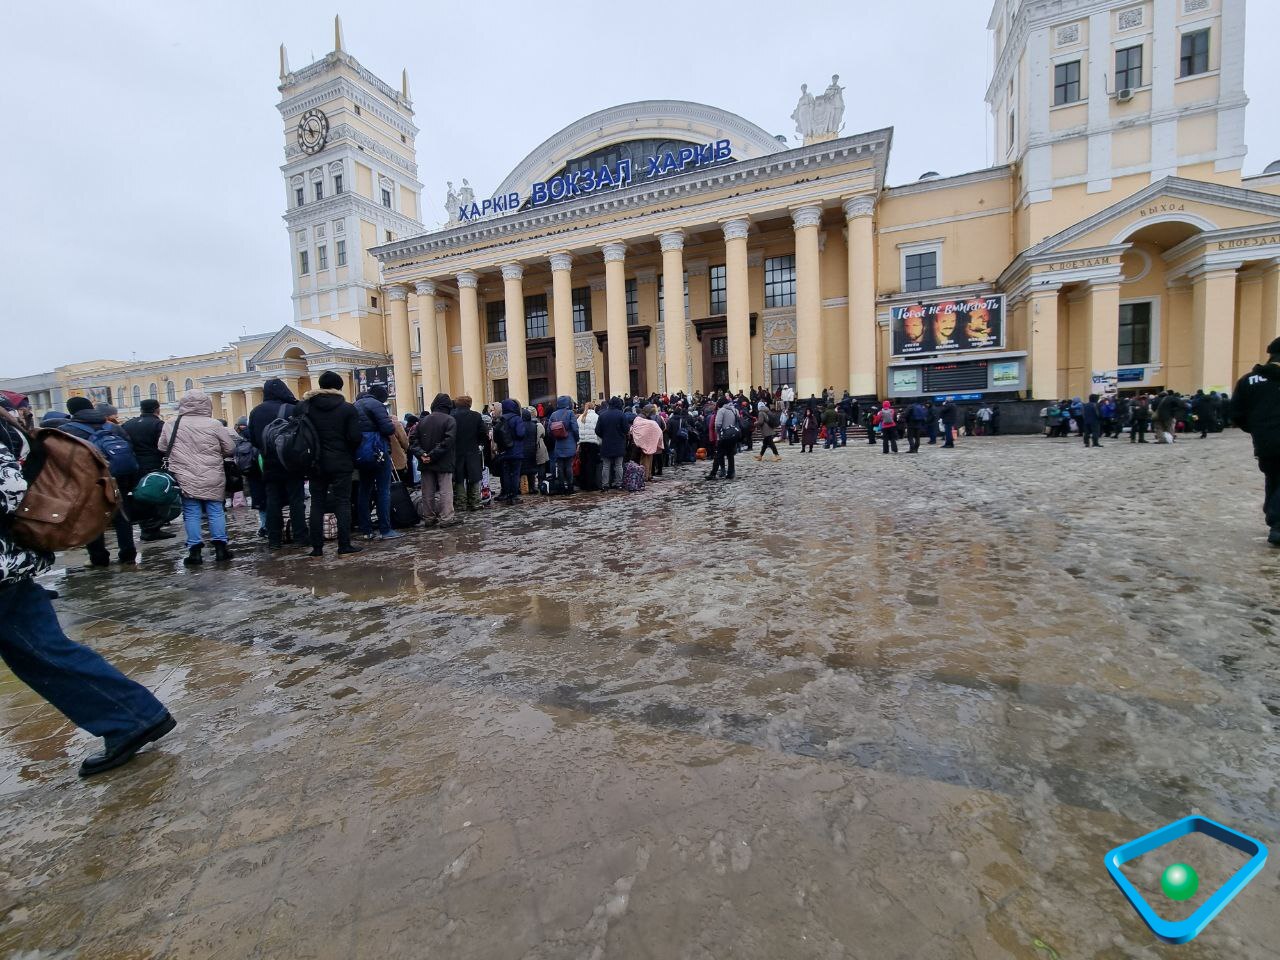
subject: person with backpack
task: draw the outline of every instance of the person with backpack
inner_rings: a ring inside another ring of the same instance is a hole
[[[456,462],[456,423],[452,415],[453,402],[447,393],[438,393],[433,400],[429,414],[419,419],[413,440],[411,452],[419,464],[421,473],[421,490],[420,513],[427,526],[453,527],[461,523],[454,511],[453,475]]]
[[[519,484],[522,463],[525,457],[525,440],[530,433],[536,438],[537,434],[531,425],[527,425],[522,418],[519,404],[515,399],[507,398],[501,402],[501,414],[495,422],[493,431],[501,472],[501,494],[499,499],[511,506],[520,501]]]
[[[574,492],[573,462],[577,449],[580,432],[574,412],[572,399],[567,394],[557,397],[556,408],[549,417],[547,423],[547,430],[553,442],[552,456],[554,468],[554,482],[557,489],[564,494],[570,494]]]
[[[25,546],[14,536],[10,521],[18,512],[30,485],[24,471],[32,444],[19,425],[6,411],[0,412],[0,656],[13,674],[77,726],[104,740],[104,750],[86,758],[80,765],[79,776],[88,777],[126,764],[142,747],[167,735],[177,724],[166,708],[148,689],[125,676],[98,653],[69,639],[61,627],[51,600],[56,596],[35,581],[36,576],[53,566],[54,554]]]
[[[318,380],[318,389],[306,393],[296,413],[310,431],[314,432],[316,449],[308,471],[311,499],[308,522],[311,550],[308,556],[315,558],[323,557],[325,517],[328,512],[335,515],[339,555],[358,553],[362,548],[352,542],[351,494],[356,452],[362,442],[361,422],[355,407],[344,398],[342,376],[332,371],[323,371]]]
[[[693,438],[693,420],[688,413],[683,401],[677,401],[668,422],[668,435],[673,451],[673,469],[678,469],[679,465],[693,460],[692,453],[691,442]]]
[[[167,456],[169,469],[179,483],[182,499],[182,511],[188,554],[183,562],[185,566],[199,566],[203,561],[202,520],[207,520],[216,562],[226,562],[233,558],[229,548],[224,501],[226,493],[226,476],[225,459],[234,453],[236,436],[212,416],[212,401],[203,391],[193,390],[183,394],[178,403],[178,416],[164,425],[158,446]]]
[[[877,415],[877,422],[881,429],[882,449],[882,454],[898,453],[897,438],[896,412],[890,400],[884,400],[880,411]]]
[[[295,412],[299,401],[282,379],[270,378],[263,385],[263,401],[254,407],[249,416],[249,439],[261,456],[262,482],[265,493],[266,533],[269,549],[279,549],[283,546],[284,508],[288,504],[290,526],[294,544],[305,544],[308,540],[304,490],[305,474],[287,469],[281,462],[273,444],[268,443],[265,435],[268,427],[278,420],[285,419]]]
[[[609,399],[607,406],[600,412],[596,425],[596,432],[600,440],[600,454],[602,465],[602,489],[621,489],[623,480],[624,464],[628,434],[628,424],[621,398],[616,396]]]
[[[355,459],[359,480],[356,509],[358,526],[367,541],[377,538],[387,540],[399,538],[402,534],[392,529],[390,515],[390,488],[392,476],[392,464],[389,445],[396,427],[386,408],[389,394],[385,384],[373,383],[357,397],[354,406],[359,418],[362,437]],[[374,533],[371,515],[371,499],[375,506],[379,533]]]
[[[267,537],[266,523],[267,519],[266,502],[266,493],[257,449],[250,439],[248,417],[241,417],[236,422],[234,429],[236,441],[230,464],[243,489],[247,489],[252,507],[258,515],[258,537],[263,538]],[[228,480],[232,474],[228,473]]]
[[[715,441],[715,452],[712,467],[707,479],[714,480],[720,473],[725,480],[733,480],[735,476],[735,467],[734,458],[742,431],[741,424],[734,403],[726,397],[719,399],[713,422]]]
[[[926,428],[928,415],[926,409],[917,399],[906,410],[906,435],[908,442],[908,453],[918,453],[922,434]]]
[[[455,509],[473,512],[481,509],[481,484],[484,466],[484,454],[489,442],[488,432],[482,415],[472,409],[472,397],[462,394],[453,399],[455,404],[452,414],[455,424],[455,470],[453,476]]]
[[[524,489],[531,494],[540,491],[540,483],[544,478],[550,458],[550,451],[546,439],[546,429],[542,421],[538,419],[536,407],[527,406],[521,409],[521,419],[525,427],[525,435],[522,442],[523,452],[521,463],[521,478]]]
[[[128,437],[138,463],[138,478],[162,469],[163,457],[158,448],[158,441],[164,423],[159,414],[160,404],[158,400],[148,398],[140,401],[140,415],[125,422],[121,427]],[[143,543],[175,538],[176,534],[164,529],[165,522],[154,517],[148,517],[135,508],[141,533],[139,538]]]
[[[776,432],[780,422],[778,414],[770,408],[766,402],[761,400],[758,405],[758,421],[761,441],[760,454],[754,458],[758,461],[763,461],[766,452],[772,450],[774,462],[782,460],[775,442]]]
[[[57,428],[94,446],[105,458],[110,472],[120,489],[122,503],[112,522],[117,541],[117,560],[122,565],[134,565],[137,561],[137,551],[132,528],[132,520],[125,505],[127,498],[140,477],[139,464],[127,434],[118,424],[111,422],[117,415],[116,408],[108,404],[95,405],[85,397],[71,397],[66,405],[70,418]],[[86,545],[90,567],[109,567],[111,560],[104,533]]]
[[[824,449],[832,449],[839,446],[839,438],[840,424],[844,416],[834,403],[829,401],[826,406],[821,416],[822,425],[825,431]]]

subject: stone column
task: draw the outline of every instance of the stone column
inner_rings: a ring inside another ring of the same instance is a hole
[[[234,427],[235,422],[242,416],[247,416],[246,401],[247,390],[235,390],[226,394],[227,405],[226,418],[229,426]]]
[[[1058,398],[1058,306],[1060,285],[1054,284],[1050,286],[1038,286],[1027,298],[1028,389],[1030,398],[1045,400]]]
[[[796,259],[796,393],[798,399],[820,394],[824,386],[821,380],[821,295],[819,265],[819,228],[823,211],[817,206],[804,206],[793,211]],[[870,392],[875,393],[874,381]],[[871,374],[874,379],[874,360]],[[871,352],[874,358],[874,343]]]
[[[295,397],[300,401],[302,398],[300,390],[300,379],[296,377],[281,377],[280,379]]]
[[[693,392],[688,380],[688,366],[686,360],[685,337],[686,318],[684,300],[683,254],[684,234],[680,231],[663,232],[659,237],[662,254],[664,331],[665,349],[665,382],[668,393],[683,391],[687,396]]]
[[[1231,391],[1234,384],[1233,367],[1233,348],[1235,317],[1236,273],[1241,264],[1235,263],[1197,270],[1192,276],[1192,389]]]
[[[212,415],[214,419],[225,419],[225,414],[223,408],[223,395],[221,391],[207,391],[212,403]]]
[[[606,276],[607,381],[607,395],[612,396],[623,396],[629,392],[629,347],[626,314],[625,262],[626,246],[622,243],[609,243],[602,248],[605,264]]]
[[[1120,285],[1118,280],[1107,279],[1089,282],[1086,297],[1086,319],[1084,341],[1084,358],[1081,380],[1070,392],[1085,399],[1092,390],[1092,374],[1113,371],[1118,367],[1118,330]]]
[[[259,387],[254,387],[243,390],[246,404],[246,415],[262,402],[263,398],[263,388]]]
[[[441,376],[437,326],[436,295],[436,285],[432,280],[416,282],[415,289],[419,327],[419,348],[424,400],[428,406],[437,393],[445,390]]]
[[[528,386],[525,313],[522,281],[523,269],[519,263],[509,263],[502,267],[505,305],[508,367],[508,396],[515,399],[523,406],[528,405],[530,401]]]
[[[457,276],[459,299],[461,342],[463,357],[463,390],[473,397],[473,408],[478,408],[489,397],[485,380],[485,361],[482,343],[477,294],[478,276],[472,271],[461,271]]]
[[[843,207],[847,222],[848,282],[848,348],[849,390],[852,396],[876,395],[876,351],[877,335],[875,298],[876,293],[873,218],[875,207],[875,197],[863,196],[846,200]]]
[[[750,222],[745,219],[736,219],[724,223],[722,227],[725,240],[726,258],[726,307],[729,377],[730,390],[751,390],[751,366],[747,240]]]
[[[1280,259],[1269,261],[1263,268],[1261,303],[1261,324],[1258,360],[1265,363],[1267,346],[1280,335]]]
[[[396,391],[394,406],[394,416],[398,418],[407,412],[412,412],[416,404],[416,392],[413,381],[411,354],[411,341],[408,316],[408,289],[404,285],[394,284],[386,288],[390,326],[391,355]]]
[[[450,308],[449,303],[446,299],[436,299],[435,308],[437,331],[437,339],[434,349],[437,359],[440,381],[440,389],[453,395],[463,392],[459,384],[454,384],[451,363],[451,352],[448,337],[448,329],[447,316]],[[442,338],[444,342],[442,347],[440,342]],[[476,403],[481,402],[477,398]]]
[[[556,395],[567,395],[577,400],[576,373],[576,363],[573,324],[572,281],[572,258],[570,254],[562,252],[551,254],[553,326],[555,353]]]

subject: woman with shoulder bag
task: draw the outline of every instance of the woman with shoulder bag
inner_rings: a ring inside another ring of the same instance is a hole
[[[188,556],[182,561],[187,567],[202,564],[202,520],[207,519],[216,561],[225,562],[232,558],[228,545],[224,499],[226,492],[226,473],[223,461],[234,452],[236,436],[212,416],[212,401],[206,393],[195,390],[184,393],[179,402],[179,416],[165,424],[157,446],[166,456],[168,467],[181,488],[183,521],[187,537]]]

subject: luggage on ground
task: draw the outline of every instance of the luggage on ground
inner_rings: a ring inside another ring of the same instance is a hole
[[[419,512],[414,503],[407,488],[400,481],[393,481],[390,486],[390,522],[392,527],[396,529],[403,529],[417,525],[420,521]]]
[[[645,468],[639,463],[628,461],[624,464],[622,486],[626,492],[637,492],[643,490],[645,483]]]

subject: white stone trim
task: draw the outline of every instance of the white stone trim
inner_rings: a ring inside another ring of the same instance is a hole
[[[550,255],[549,259],[550,269],[554,272],[567,271],[571,271],[573,262],[573,258],[571,254],[564,252],[558,252]]]
[[[944,239],[939,238],[896,244],[899,254],[899,290],[904,292],[906,268],[905,260],[907,256],[932,252],[936,253],[936,287],[944,287],[943,258]],[[913,295],[923,296],[930,295],[928,291],[912,291]]]
[[[403,301],[407,302],[408,296],[408,289],[405,285],[399,284],[393,284],[386,287],[385,291],[388,301],[393,301],[398,302]]]
[[[890,234],[923,228],[931,227],[989,217],[1007,215],[1013,212],[1011,207],[998,207],[969,212],[962,214],[905,224],[883,227],[878,230],[878,234]]]
[[[624,262],[627,249],[625,244],[620,242],[612,242],[604,245],[601,248],[602,255],[605,263],[618,262]]]
[[[478,275],[472,271],[465,270],[460,272],[456,276],[456,282],[460,288],[465,288],[476,289],[478,286]]]
[[[427,296],[434,296],[437,291],[437,286],[435,282],[431,280],[424,280],[415,282],[414,289],[415,294],[420,297]]]
[[[501,266],[501,272],[504,282],[523,280],[524,271],[522,265],[515,263],[508,263]]]
[[[750,220],[743,218],[736,218],[723,223],[722,230],[725,241],[738,240],[745,240],[748,236],[750,229]]]
[[[794,229],[798,230],[809,227],[816,227],[821,225],[822,217],[822,207],[817,205],[807,205],[791,211]],[[729,239],[729,224],[725,224],[726,239]]]
[[[683,231],[675,230],[677,231],[666,231],[659,235],[660,248],[662,252],[680,251],[684,249],[685,237]]]

